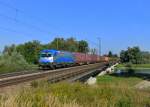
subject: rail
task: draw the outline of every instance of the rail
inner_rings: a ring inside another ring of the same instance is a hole
[[[98,68],[106,65],[108,63],[95,63],[97,64],[93,64],[87,65],[79,66],[68,68],[53,70],[41,72],[39,72],[28,74],[13,76],[8,77],[4,78],[0,78],[0,87],[2,87],[18,84],[24,82],[30,81],[41,78],[45,78],[49,80],[51,82],[55,82],[63,80],[67,78],[68,78],[81,74],[93,69],[97,69]]]

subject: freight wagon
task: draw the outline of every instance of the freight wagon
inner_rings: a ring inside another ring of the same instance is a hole
[[[43,50],[40,52],[39,65],[40,67],[45,68],[50,68],[54,69],[58,67],[64,67],[74,65],[79,65],[93,63],[100,62],[100,58],[101,59],[98,55],[92,55],[83,53],[75,52],[71,53],[73,52],[62,51],[56,50]]]

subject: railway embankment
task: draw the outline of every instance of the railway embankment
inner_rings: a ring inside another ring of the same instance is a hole
[[[119,64],[117,63],[115,64],[111,66],[110,66],[104,70],[102,71],[97,75],[98,77],[106,75],[107,74],[111,74],[115,71],[115,67]],[[97,78],[97,77],[91,77],[85,82],[90,85],[96,84]]]
[[[66,80],[72,78],[78,80],[77,76],[78,78],[80,75],[80,78],[79,79],[88,75],[94,74],[98,72],[97,69],[102,69],[108,64],[104,62],[105,63],[98,63],[86,65],[78,66],[67,68],[52,70],[45,71],[33,72],[29,73],[29,72],[24,74],[24,73],[22,74],[18,73],[20,74],[10,75],[11,74],[7,75],[2,75],[0,78],[0,87],[4,87],[14,85],[19,83],[23,83],[29,81],[29,82],[33,80],[42,79],[42,78],[47,80],[51,83],[53,83]]]

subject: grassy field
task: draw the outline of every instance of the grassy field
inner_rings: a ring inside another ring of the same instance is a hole
[[[85,84],[79,83],[73,83],[71,84],[67,83],[63,83],[49,84],[46,82],[40,81],[42,82],[32,82],[31,87],[27,88],[24,88],[20,90],[15,93],[10,92],[10,94],[0,96],[0,107],[145,107],[143,106],[148,107],[150,106],[150,99],[149,101],[150,95],[150,91],[141,91],[134,88],[132,87],[137,83],[142,80],[138,78],[121,78],[109,76],[102,76],[104,77],[99,77],[97,78],[97,82],[94,86],[90,86]]]
[[[123,85],[128,87],[132,87],[141,81],[142,81],[142,79],[135,77],[118,77],[107,75],[100,77],[97,78],[97,83],[101,85],[104,84],[110,85],[112,86],[115,85],[113,86],[119,85]]]
[[[131,68],[134,69],[150,69],[150,64],[131,64]],[[119,66],[118,64],[116,68],[119,69],[126,69],[127,68],[127,64],[119,64]]]

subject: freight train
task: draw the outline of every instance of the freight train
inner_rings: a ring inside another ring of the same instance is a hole
[[[50,49],[52,50],[42,50],[40,53],[39,63],[39,67],[43,69],[45,68],[49,68],[54,69],[58,67],[64,67],[76,65],[78,65],[87,64],[107,61],[110,60],[106,57],[101,57],[97,55],[88,54],[76,52],[70,52],[64,51],[54,50]]]

